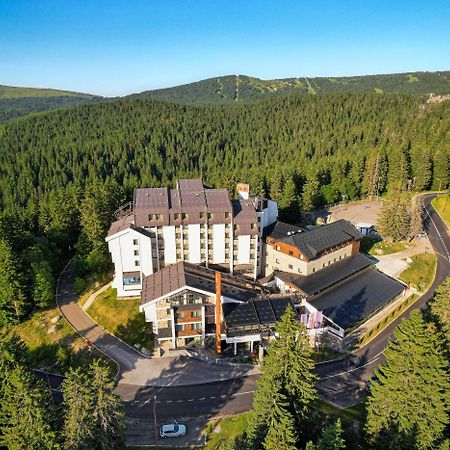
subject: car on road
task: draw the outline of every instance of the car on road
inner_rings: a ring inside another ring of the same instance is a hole
[[[416,239],[418,239],[422,238],[427,237],[427,233],[424,231],[421,232],[416,235]]]
[[[186,426],[183,424],[179,424],[177,422],[173,423],[167,424],[161,426],[160,431],[160,436],[164,438],[173,437],[181,437],[186,435]]]

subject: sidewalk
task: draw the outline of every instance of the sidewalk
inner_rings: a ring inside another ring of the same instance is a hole
[[[61,274],[57,290],[57,303],[63,315],[72,327],[87,340],[91,342],[98,350],[116,362],[119,368],[117,375],[118,382],[130,385],[163,387],[174,386],[186,386],[209,383],[239,378],[260,373],[259,368],[245,365],[220,365],[185,356],[167,357],[155,359],[145,358],[135,349],[109,333],[101,327],[88,316],[77,302],[78,297],[74,288],[75,271],[73,265],[69,264]]]

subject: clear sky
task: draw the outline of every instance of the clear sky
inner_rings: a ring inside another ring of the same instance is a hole
[[[0,0],[0,84],[20,86],[49,87],[111,96],[175,85],[226,74],[243,74],[267,79],[302,76],[335,76],[427,70],[450,70],[450,0],[299,0],[295,1],[235,0],[218,1],[210,0],[52,0]]]

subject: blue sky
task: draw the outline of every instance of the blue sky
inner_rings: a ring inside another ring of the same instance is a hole
[[[0,0],[0,84],[20,86],[49,87],[113,96],[170,86],[226,74],[244,74],[267,79],[300,76],[335,76],[427,70],[450,70],[450,1],[417,0],[337,0],[257,1],[249,0],[229,1],[157,0],[52,0]]]

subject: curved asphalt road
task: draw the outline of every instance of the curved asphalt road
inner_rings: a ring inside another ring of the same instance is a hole
[[[124,400],[126,413],[131,431],[128,439],[129,443],[140,443],[144,434],[151,433],[143,440],[147,442],[152,434],[151,427],[153,415],[153,401],[155,394],[158,419],[177,419],[187,421],[190,425],[193,435],[190,443],[198,442],[204,422],[200,421],[196,427],[196,418],[217,417],[243,412],[251,409],[253,394],[256,384],[257,374],[235,379],[187,386],[159,387],[128,385],[122,382],[118,386],[117,390]],[[394,329],[404,317],[409,315],[409,311],[414,308],[425,308],[428,300],[432,298],[437,287],[450,273],[450,238],[446,226],[431,205],[431,201],[435,194],[430,194],[422,197],[426,212],[425,227],[437,257],[437,266],[435,280],[425,294],[410,309],[397,319],[364,348],[342,359],[318,365],[315,371],[320,378],[317,385],[320,397],[338,407],[347,407],[359,402],[364,398],[366,383],[382,360],[382,353]],[[85,323],[83,328],[94,334],[100,330],[92,329],[92,323]],[[60,283],[64,286],[65,282],[62,278]],[[103,335],[103,339],[109,339]]]

